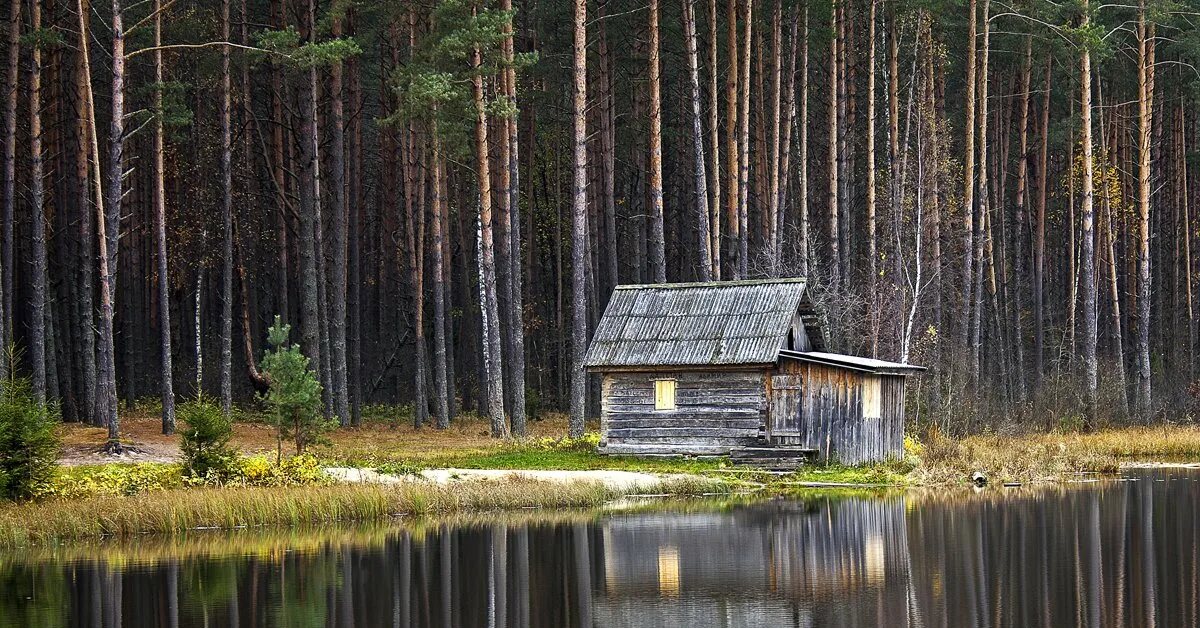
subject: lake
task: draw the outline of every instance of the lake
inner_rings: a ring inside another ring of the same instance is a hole
[[[1122,479],[1034,488],[904,492],[867,496],[853,493],[752,501],[636,502],[599,511],[484,514],[445,521],[399,521],[384,525],[333,529],[194,532],[181,539],[146,537],[118,542],[61,546],[0,555],[0,627],[399,626],[487,627],[666,626],[728,627],[965,626],[1200,626],[1200,473],[1177,469],[1135,471]]]

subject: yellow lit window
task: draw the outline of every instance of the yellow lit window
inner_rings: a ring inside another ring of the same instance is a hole
[[[863,419],[876,419],[881,418],[881,377],[876,375],[865,375],[863,379],[862,401],[863,413]]]
[[[674,410],[676,407],[676,380],[669,379],[663,380],[655,380],[655,410]]]

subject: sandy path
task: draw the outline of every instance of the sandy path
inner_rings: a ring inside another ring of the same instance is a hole
[[[333,477],[346,482],[372,482],[391,484],[415,481],[419,479],[439,484],[448,484],[460,481],[500,480],[518,477],[552,483],[565,484],[584,481],[597,482],[612,490],[625,491],[640,491],[660,486],[664,481],[690,479],[704,479],[699,476],[683,474],[658,474],[612,470],[505,470],[483,469],[426,469],[415,475],[403,476],[385,474],[369,469],[336,467],[325,469]]]

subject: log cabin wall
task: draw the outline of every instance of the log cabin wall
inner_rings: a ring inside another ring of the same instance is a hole
[[[767,400],[766,371],[759,369],[724,371],[687,371],[663,369],[633,372],[611,372],[603,374],[601,420],[602,448],[606,453],[655,454],[727,454],[731,449],[755,444],[765,423]],[[657,411],[655,401],[655,380],[673,379],[675,383],[675,409]]]

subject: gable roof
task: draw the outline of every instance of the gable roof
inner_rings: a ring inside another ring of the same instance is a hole
[[[825,344],[819,317],[805,298],[805,279],[778,279],[773,280],[617,286],[594,335],[584,364],[590,368],[648,366],[762,365],[775,363],[795,316],[800,315],[814,349],[823,349]]]

